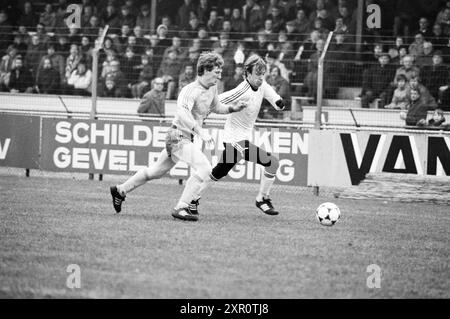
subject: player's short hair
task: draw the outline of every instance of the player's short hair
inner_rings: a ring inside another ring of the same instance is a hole
[[[197,63],[197,74],[198,76],[202,76],[205,72],[206,71],[212,71],[215,67],[222,68],[224,64],[224,61],[222,57],[218,54],[214,52],[205,52],[200,55],[200,56]]]
[[[266,71],[267,70],[267,66],[263,58],[256,54],[254,54],[247,58],[247,59],[244,64],[245,73],[246,77],[247,75],[252,73],[255,67],[257,71],[262,70]]]

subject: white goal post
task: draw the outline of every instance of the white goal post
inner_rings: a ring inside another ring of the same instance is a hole
[[[95,46],[92,52],[93,57],[92,68],[92,82],[91,86],[92,90],[92,104],[90,116],[90,120],[94,120],[96,117],[97,91],[98,81],[98,58],[100,50],[103,48],[105,38],[109,28],[109,25],[106,25],[103,30],[99,38],[95,42]]]
[[[333,34],[332,30],[328,35],[323,51],[318,61],[317,95],[317,107],[315,121],[315,128],[320,129],[322,121],[321,120],[322,111],[323,89],[323,65],[325,57],[326,54],[333,35]]]

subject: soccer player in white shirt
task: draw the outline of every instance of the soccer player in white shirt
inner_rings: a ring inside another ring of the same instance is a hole
[[[279,163],[278,159],[274,156],[250,142],[253,132],[253,128],[259,112],[263,99],[268,100],[276,110],[283,110],[285,106],[283,99],[275,91],[264,79],[267,68],[265,61],[259,55],[252,55],[246,61],[244,65],[245,72],[244,73],[245,80],[234,89],[223,93],[219,95],[220,102],[226,104],[231,104],[241,101],[246,101],[248,104],[247,108],[241,112],[229,115],[224,126],[224,150],[218,163],[213,169],[210,175],[210,180],[217,181],[226,176],[231,169],[243,158],[247,161],[257,163],[265,167],[264,172],[261,178],[260,189],[256,199],[256,206],[263,212],[269,215],[277,215],[278,213],[273,206],[269,194],[271,188],[274,182]],[[201,192],[206,186],[206,184],[201,187],[199,192],[189,206],[191,213],[198,214],[198,201]]]
[[[194,134],[198,135],[205,143],[213,145],[214,141],[207,131],[202,128],[203,120],[212,112],[224,114],[240,111],[248,105],[242,101],[224,104],[219,101],[216,83],[221,77],[222,68],[224,63],[222,57],[215,53],[208,52],[200,55],[197,65],[197,79],[183,88],[180,93],[177,100],[177,113],[166,136],[166,148],[161,152],[156,164],[141,170],[122,184],[110,187],[114,208],[118,214],[121,210],[121,205],[128,193],[150,180],[160,178],[165,174],[180,160],[185,162],[194,168],[195,172],[187,181],[182,195],[177,205],[173,210],[172,216],[179,219],[190,221],[198,221],[198,216],[191,214],[188,207],[192,200],[198,192],[204,180],[209,179],[212,167],[204,153],[192,143]]]

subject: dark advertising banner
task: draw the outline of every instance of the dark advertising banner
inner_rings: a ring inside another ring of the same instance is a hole
[[[24,116],[18,115],[0,114],[0,166],[16,167],[23,168],[28,168],[32,169],[39,168],[39,153],[40,131],[40,118],[35,116]]]
[[[316,147],[310,149],[309,156],[310,165],[309,166],[308,181],[310,185],[329,186],[343,186],[358,185],[367,173],[377,173],[384,172],[389,173],[437,176],[450,176],[450,135],[442,135],[421,134],[412,132],[408,134],[402,133],[348,132],[324,131],[310,130],[310,140]]]
[[[105,174],[130,174],[142,168],[154,164],[160,153],[165,147],[165,136],[168,126],[163,126],[158,123],[142,122],[96,121],[59,119],[43,119],[42,146],[42,168],[46,170],[100,173]],[[277,176],[279,184],[306,185],[307,171],[307,156],[308,134],[297,130],[256,128],[254,133],[253,142],[257,145],[278,156],[280,160],[280,167]],[[259,182],[262,171],[259,165],[242,161],[236,165],[226,179],[244,182]],[[223,147],[223,129],[218,127],[208,127],[211,135],[215,138],[216,144],[215,149],[203,149],[205,153],[214,166],[218,161]],[[187,164],[180,162],[169,172],[171,176],[178,178],[187,178],[190,174]],[[201,140],[195,139],[194,143],[201,147]]]

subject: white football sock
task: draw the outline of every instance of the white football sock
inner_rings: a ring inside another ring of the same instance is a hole
[[[261,177],[260,187],[259,192],[256,198],[257,201],[262,201],[264,197],[265,198],[268,198],[270,191],[271,188],[275,180],[275,176],[273,176],[269,177],[264,171],[264,173]]]
[[[192,175],[187,181],[184,189],[180,199],[178,203],[175,208],[176,209],[188,207],[191,202],[198,193],[203,183],[199,177],[195,175]]]
[[[123,184],[117,185],[117,188],[120,194],[123,196],[132,191],[138,187],[146,183],[149,179],[147,175],[146,169],[142,169],[137,172],[125,182]]]
[[[208,185],[208,181],[203,181],[198,191],[195,195],[193,199],[196,200],[200,199],[201,195],[203,191],[207,186]]]

